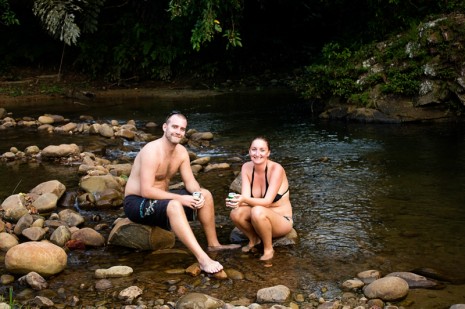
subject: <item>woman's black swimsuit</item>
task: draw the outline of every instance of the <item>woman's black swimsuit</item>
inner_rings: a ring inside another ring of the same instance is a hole
[[[279,194],[279,192],[275,197],[273,201],[273,203],[279,201],[282,197],[284,195],[289,191],[289,188],[287,188],[287,189],[283,194]],[[268,189],[269,185],[267,178],[267,165],[265,168],[265,181],[266,183],[265,192],[262,198],[264,198]],[[252,177],[251,182],[251,197],[254,197],[252,192],[253,188],[254,176],[255,168],[253,167]]]

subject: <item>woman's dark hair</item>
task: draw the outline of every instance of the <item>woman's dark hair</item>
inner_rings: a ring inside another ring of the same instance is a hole
[[[251,142],[249,148],[251,147],[252,143],[256,140],[263,140],[266,144],[268,148],[268,150],[271,150],[270,147],[269,141],[263,136],[258,136],[254,138]]]

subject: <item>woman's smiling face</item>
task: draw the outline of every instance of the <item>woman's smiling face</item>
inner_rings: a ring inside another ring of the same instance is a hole
[[[265,160],[269,158],[270,152],[268,144],[264,139],[258,138],[254,140],[253,141],[249,149],[249,154],[252,160],[256,163],[260,163],[261,160]]]

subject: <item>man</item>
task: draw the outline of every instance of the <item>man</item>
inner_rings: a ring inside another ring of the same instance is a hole
[[[195,212],[205,232],[209,251],[240,248],[239,244],[222,245],[218,241],[216,231],[213,197],[209,191],[200,187],[192,172],[189,155],[185,147],[180,144],[186,132],[187,120],[185,116],[179,112],[171,112],[163,125],[164,133],[162,137],[147,144],[142,148],[136,157],[125,190],[124,210],[128,218],[134,222],[154,226],[158,226],[167,230],[171,229],[182,243],[192,252],[198,261],[201,269],[208,273],[215,273],[221,271],[224,267],[218,262],[211,259],[199,244],[187,220],[193,220]],[[179,171],[185,186],[183,190],[169,190],[170,179]],[[192,196],[192,192],[201,192],[200,198]]]

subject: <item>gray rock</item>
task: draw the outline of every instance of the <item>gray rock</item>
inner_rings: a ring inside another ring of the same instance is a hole
[[[58,227],[57,227],[50,237],[50,241],[56,245],[61,247],[65,246],[66,242],[70,240],[71,238],[71,233],[68,227],[63,225]]]
[[[14,230],[15,235],[21,235],[23,231],[24,230],[32,225],[34,219],[33,219],[32,215],[28,214],[26,214],[20,218],[15,226],[13,232]]]
[[[190,309],[195,308],[210,309],[214,309],[221,308],[225,305],[223,301],[205,294],[199,293],[190,293],[181,297],[176,303],[175,309]]]
[[[136,286],[131,286],[123,290],[119,293],[118,298],[125,301],[125,302],[130,304],[131,302],[132,304],[133,300],[140,296],[142,293],[142,289]]]
[[[11,248],[19,244],[18,238],[15,236],[5,232],[1,232],[0,235],[0,250],[4,252],[8,251]]]
[[[26,204],[25,195],[20,193],[20,194],[11,195],[4,200],[1,205],[0,209],[4,211],[3,218],[8,221],[16,222],[24,215],[28,214],[28,210],[25,206]]]
[[[368,270],[360,272],[356,276],[366,284],[368,284],[382,277],[379,271],[377,270]]]
[[[408,284],[410,289],[411,288],[433,288],[439,285],[438,284],[438,283],[428,279],[426,277],[412,273],[413,272],[394,272],[387,275],[385,276],[388,277],[392,277],[392,276],[401,278],[405,280]]]
[[[59,181],[57,180],[51,180],[39,184],[31,190],[30,189],[30,193],[40,195],[42,195],[46,193],[52,193],[59,199],[64,194],[66,190],[66,186]]]
[[[43,308],[52,307],[54,306],[54,302],[48,298],[43,296],[37,296],[33,299],[33,303],[39,307],[39,308]]]
[[[365,287],[363,291],[366,297],[371,299],[374,298],[379,298],[385,301],[393,301],[402,299],[408,295],[409,289],[408,283],[404,279],[397,277],[386,277],[375,280],[371,283]]]
[[[22,277],[18,279],[19,283],[24,285],[26,284],[30,286],[32,289],[37,290],[41,290],[45,289],[49,286],[48,285],[45,279],[40,275],[36,272],[29,272],[29,273]]]
[[[289,233],[284,236],[276,238],[273,239],[273,247],[285,246],[290,245],[295,245],[298,241],[298,235],[295,229],[292,229]],[[239,243],[244,242],[248,240],[246,236],[236,227],[231,231],[230,236],[230,241],[233,243]]]
[[[257,302],[260,303],[283,303],[287,301],[291,295],[290,289],[287,287],[283,285],[279,285],[275,286],[261,289],[257,292]]]
[[[64,222],[69,227],[78,226],[85,222],[85,219],[80,214],[73,210],[69,209],[65,209],[65,210],[60,211],[58,215],[59,215],[60,221]]]
[[[104,246],[106,242],[104,237],[98,232],[91,228],[85,227],[71,234],[71,239],[74,240],[78,240],[83,243],[87,246],[98,247]]]
[[[31,205],[35,207],[39,214],[47,214],[53,211],[57,208],[57,204],[58,198],[54,193],[50,193],[48,192],[39,196]]]
[[[107,269],[99,269],[95,270],[95,277],[98,278],[114,278],[130,276],[133,272],[132,268],[128,266],[114,266]]]
[[[22,235],[26,237],[28,239],[34,241],[38,241],[43,239],[46,233],[46,232],[43,228],[39,227],[30,227],[28,228],[27,228],[22,231]]]
[[[60,145],[50,145],[46,147],[42,150],[41,154],[43,158],[53,158],[66,157],[78,155],[80,154],[80,149],[78,145],[74,144],[62,144]]]

